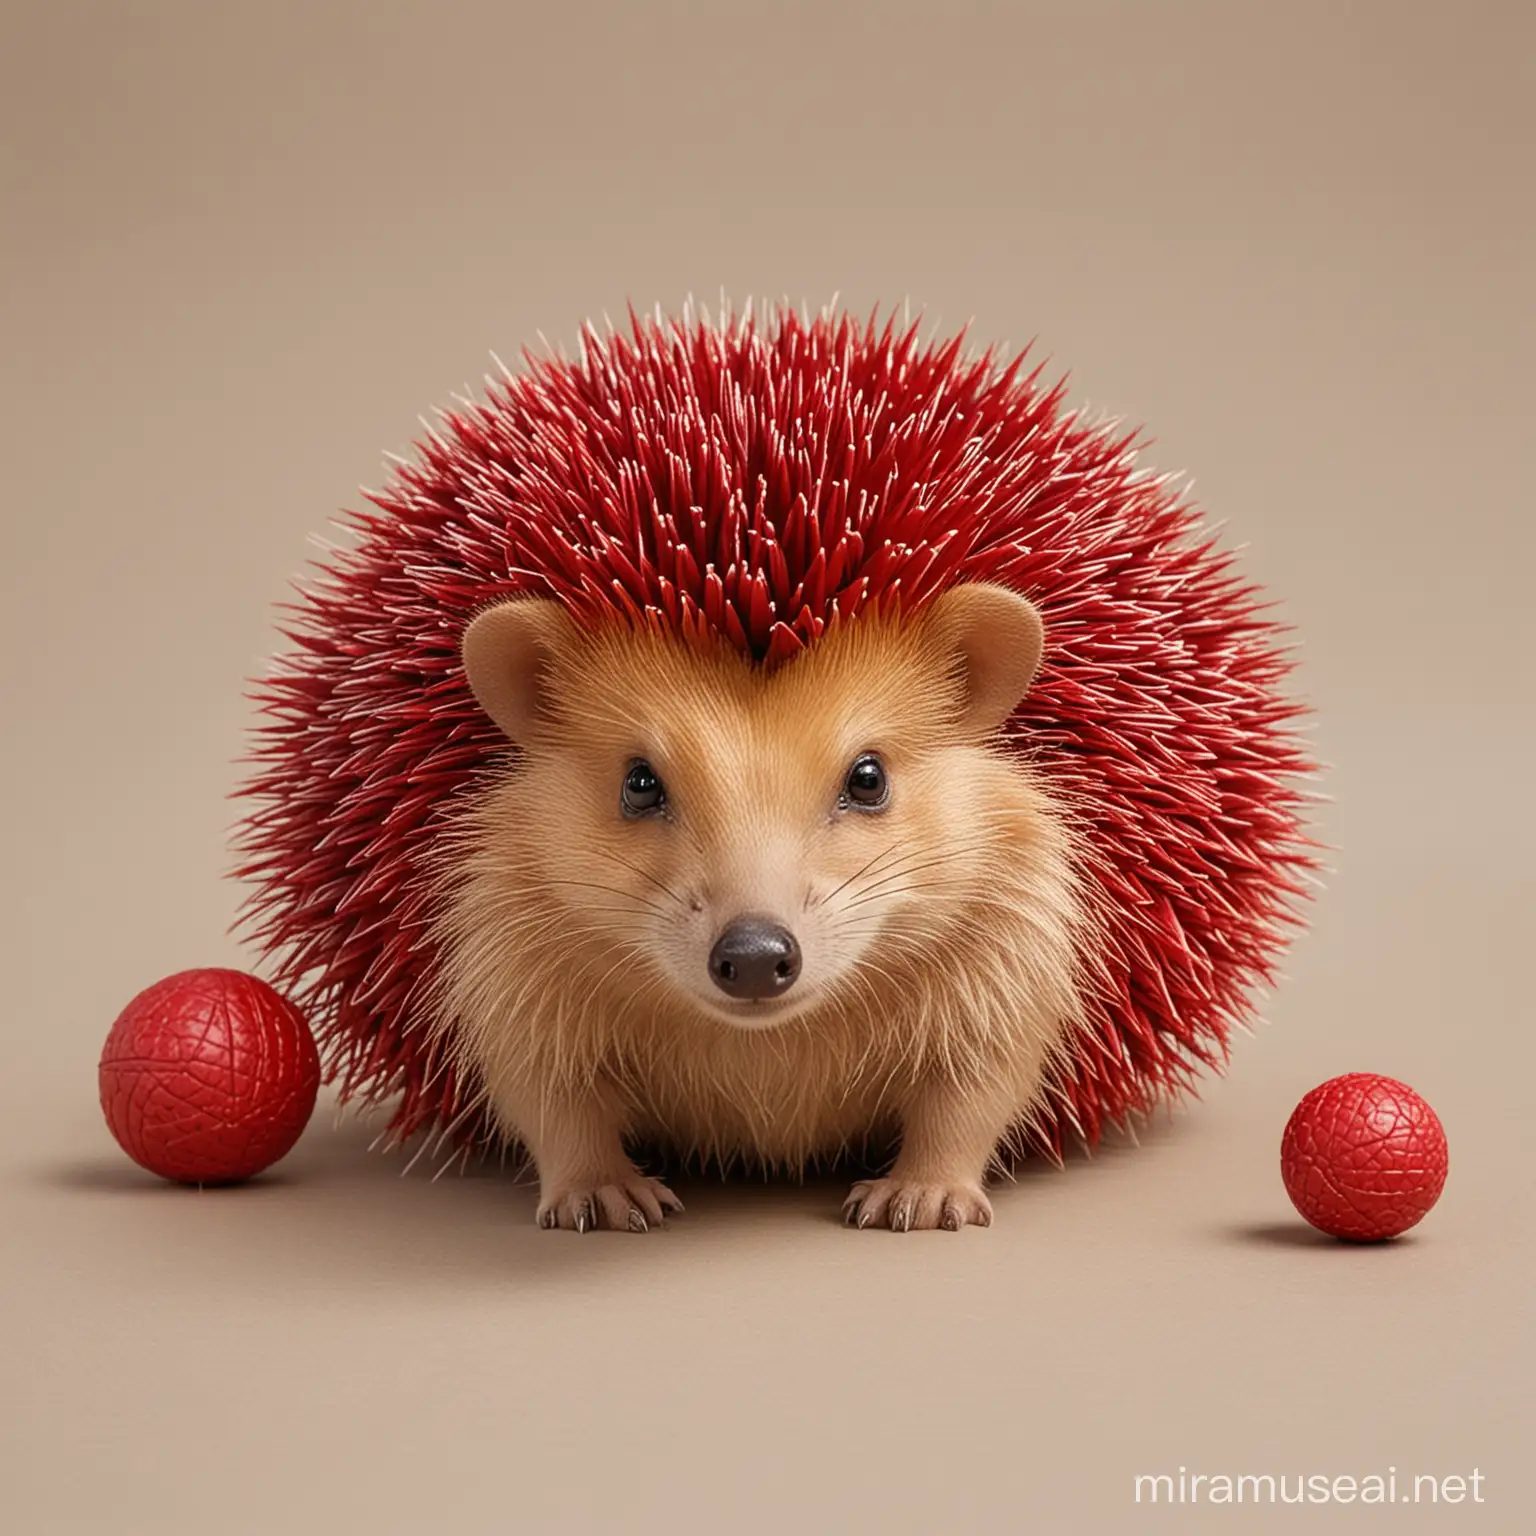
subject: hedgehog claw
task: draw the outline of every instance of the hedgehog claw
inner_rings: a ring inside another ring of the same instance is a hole
[[[543,1229],[563,1228],[581,1233],[601,1229],[644,1233],[662,1224],[669,1213],[682,1210],[682,1202],[664,1185],[628,1167],[611,1178],[580,1183],[576,1189],[546,1189],[536,1220]]]
[[[979,1184],[966,1181],[920,1183],[889,1177],[854,1184],[844,1208],[844,1221],[861,1229],[883,1225],[894,1231],[933,1230],[958,1231],[969,1224],[983,1227],[991,1225],[991,1205]]]

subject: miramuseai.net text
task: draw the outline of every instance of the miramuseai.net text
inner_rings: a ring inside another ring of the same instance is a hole
[[[1304,1473],[1200,1473],[1181,1466],[1174,1472],[1139,1474],[1134,1478],[1134,1501],[1139,1504],[1450,1504],[1485,1503],[1484,1475],[1476,1468],[1462,1474],[1401,1473],[1395,1466],[1366,1474]]]

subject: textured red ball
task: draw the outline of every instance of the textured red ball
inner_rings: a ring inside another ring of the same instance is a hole
[[[1442,1125],[1431,1106],[1409,1086],[1379,1074],[1358,1073],[1339,1076],[1316,1087],[1301,1100],[1287,1124],[1282,1141],[1282,1174],[1289,1197],[1309,1223],[1332,1236],[1357,1241],[1376,1241],[1396,1237],[1420,1222],[1438,1200],[1448,1173],[1448,1147]]]
[[[321,1075],[317,1048],[302,1012],[267,983],[235,969],[205,968],[175,973],[140,992],[120,1014],[106,1040],[99,1066],[100,1099],[107,1123],[118,1142],[135,1162],[166,1179],[184,1183],[226,1184],[248,1179],[285,1157],[300,1137],[313,1111]]]

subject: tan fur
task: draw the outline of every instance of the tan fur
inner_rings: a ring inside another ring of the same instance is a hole
[[[501,1129],[527,1147],[540,1170],[543,1225],[646,1227],[677,1202],[634,1169],[623,1143],[662,1142],[689,1155],[790,1169],[892,1131],[902,1147],[890,1177],[856,1186],[847,1211],[858,1224],[953,1227],[991,1219],[982,1185],[1002,1141],[1026,1122],[1078,1016],[1082,919],[1069,821],[1035,771],[987,741],[1028,683],[1039,655],[1039,617],[1012,593],[960,587],[910,622],[859,618],[769,674],[723,647],[707,653],[617,627],[585,633],[551,605],[523,600],[481,617],[465,642],[472,683],[492,714],[523,739],[459,815],[439,854],[441,969],[433,1005],[443,1044],[482,1080]],[[715,935],[742,911],[770,915],[797,934],[804,970],[781,1004],[731,1004],[712,983],[705,962]],[[633,759],[648,759],[668,788],[668,816],[635,821],[620,814],[620,784]],[[890,803],[882,812],[837,809],[849,764],[872,750],[889,771]]]

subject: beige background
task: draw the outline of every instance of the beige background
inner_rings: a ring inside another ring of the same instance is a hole
[[[0,36],[4,748],[4,977],[0,1528],[17,1532],[916,1532],[1532,1528],[1531,719],[1534,25],[1528,4],[793,5],[8,4]],[[327,522],[418,430],[416,416],[542,331],[569,343],[584,315],[729,293],[912,302],[986,340],[1038,338],[1089,401],[1142,419],[1298,623],[1334,801],[1323,819],[1338,868],[1262,1030],[1208,1095],[1127,1149],[1002,1192],[991,1233],[859,1236],[832,1223],[841,1188],[685,1187],[687,1219],[646,1241],[537,1233],[529,1191],[488,1176],[437,1182],[366,1152],[369,1129],[322,1113],[290,1162],[248,1190],[200,1195],[156,1185],[117,1154],[94,1106],[95,1055],[117,1009],[164,971],[245,958],[224,936],[238,893],[221,879],[248,675],[274,644],[271,607]],[[1317,1240],[1291,1216],[1276,1170],[1283,1118],[1315,1081],[1362,1067],[1406,1077],[1440,1108],[1454,1153],[1443,1205],[1399,1245],[1355,1251]],[[1483,1508],[1152,1511],[1132,1504],[1133,1476],[1185,1467],[1208,1473],[1484,1473]]]

